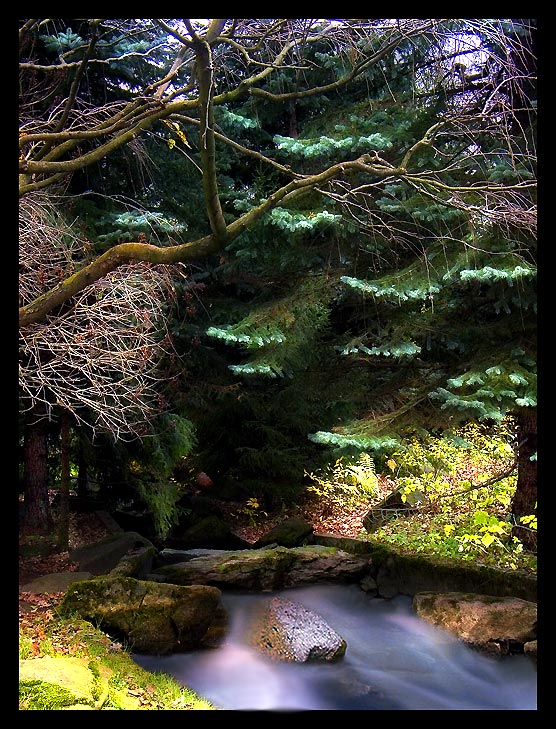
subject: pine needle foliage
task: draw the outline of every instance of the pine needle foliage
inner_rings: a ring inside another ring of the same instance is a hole
[[[197,454],[214,472],[242,483],[251,495],[268,480],[298,484],[328,458],[368,456],[378,463],[416,434],[448,431],[469,420],[492,424],[517,408],[536,408],[536,370],[535,107],[533,36],[536,22],[525,19],[369,20],[287,19],[283,21],[237,20],[237,40],[223,43],[215,55],[216,178],[225,223],[267,201],[280,186],[360,157],[361,167],[327,180],[303,194],[298,189],[214,256],[191,267],[187,283],[176,282],[179,297],[169,326],[177,355],[168,361],[177,413],[187,413],[197,428]],[[108,174],[99,167],[91,177],[99,194],[85,196],[81,207],[97,251],[148,232],[162,246],[210,233],[202,198],[201,143],[190,131],[200,122],[177,113],[170,123],[153,126],[136,157],[121,155]],[[67,29],[47,24],[49,53],[76,52],[81,26],[77,19]],[[121,78],[132,92],[135,80],[156,78],[153,67],[138,55]],[[261,39],[242,55],[240,46],[254,37]],[[164,52],[159,60],[165,70],[172,60]],[[158,25],[149,40],[160,40]],[[78,176],[82,191],[90,186]],[[148,38],[138,32],[134,43]]]
[[[300,282],[290,294],[272,302],[260,304],[236,324],[223,327],[208,327],[206,334],[227,344],[236,345],[245,350],[249,357],[245,363],[228,365],[234,374],[243,375],[261,375],[271,377],[292,377],[294,372],[307,365],[307,351],[328,325],[329,309],[326,304],[331,295],[329,286],[316,278],[310,278]]]

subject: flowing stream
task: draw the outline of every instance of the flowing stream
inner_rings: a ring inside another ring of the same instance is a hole
[[[313,585],[272,593],[285,596],[322,616],[347,642],[346,655],[334,663],[292,663],[273,660],[246,644],[244,636],[257,601],[269,599],[270,593],[244,594],[223,592],[223,601],[230,619],[229,633],[221,647],[165,656],[134,655],[134,660],[147,670],[168,673],[222,710],[277,711],[325,710],[537,710],[537,674],[533,661],[524,655],[495,658],[474,651],[450,634],[425,622],[413,613],[410,598],[402,597],[386,600],[370,597],[356,585]]]

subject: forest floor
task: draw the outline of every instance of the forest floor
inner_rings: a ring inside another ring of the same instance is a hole
[[[19,558],[19,633],[20,657],[39,658],[49,655],[88,655],[90,648],[86,640],[72,623],[65,624],[56,611],[65,593],[31,593],[20,589],[32,580],[50,573],[79,571],[79,565],[69,558],[73,550],[95,543],[112,533],[96,511],[85,513],[71,511],[69,527],[69,550],[48,556]],[[227,520],[233,532],[251,545],[278,523],[289,518],[303,518],[312,525],[315,533],[357,538],[364,534],[363,520],[369,510],[376,506],[396,488],[396,482],[380,475],[378,489],[371,499],[348,509],[345,504],[337,508],[311,494],[296,505],[282,507],[279,511],[267,513],[255,501],[229,502],[214,499],[215,513],[219,513]],[[117,670],[122,671],[121,680],[125,683],[129,695],[139,702],[138,708],[173,709],[175,696],[170,700],[165,698],[165,689],[153,695],[152,676],[143,677],[137,666],[132,662]],[[469,468],[464,473],[470,482],[478,483],[480,472]],[[190,706],[187,702],[187,708],[207,708],[203,705]],[[180,697],[180,701],[192,701],[188,695],[187,699]],[[495,471],[501,470],[498,463]]]
[[[89,646],[88,639],[71,622],[66,625],[60,618],[57,609],[65,593],[31,593],[20,589],[31,580],[52,573],[79,571],[78,564],[70,560],[72,550],[98,542],[111,533],[96,512],[83,513],[71,511],[69,527],[69,550],[44,557],[19,557],[19,635],[20,657],[39,658],[49,655],[62,656],[91,655],[90,650],[97,656],[97,649]],[[384,478],[373,500],[351,509],[334,510],[316,499],[307,499],[302,505],[281,509],[278,513],[269,514],[244,502],[235,503],[215,501],[215,510],[224,516],[235,534],[251,544],[285,518],[301,517],[312,524],[315,532],[351,537],[357,537],[363,530],[363,519],[369,509],[392,491],[393,483]],[[125,697],[137,703],[132,708],[151,709],[174,709],[179,699],[179,708],[207,708],[201,697],[201,702],[178,684],[173,692],[164,681],[160,689],[152,676],[145,673],[132,662],[117,664],[114,669],[125,686]],[[22,698],[20,708],[28,708]]]
[[[243,503],[216,502],[217,508],[229,522],[234,533],[252,545],[263,535],[280,522],[293,517],[302,518],[312,524],[315,533],[356,538],[363,530],[363,520],[370,508],[384,499],[395,487],[394,483],[381,475],[378,489],[373,498],[347,511],[345,507],[335,509],[316,499],[306,499],[299,505],[284,509],[274,514],[268,514],[261,509],[246,509]],[[95,513],[71,512],[69,528],[69,550],[44,557],[19,557],[19,586],[24,585],[36,578],[52,573],[71,571],[78,571],[78,565],[70,560],[70,551],[95,543],[109,535],[109,530]]]
[[[40,656],[40,642],[46,626],[56,621],[56,608],[65,593],[33,593],[21,591],[21,587],[35,579],[51,573],[78,571],[80,566],[70,560],[70,553],[74,550],[97,542],[110,534],[108,528],[95,513],[70,512],[69,535],[69,550],[42,557],[19,557],[19,628],[33,643]],[[359,505],[351,510],[331,508],[316,499],[308,499],[302,504],[270,515],[260,509],[246,511],[244,503],[217,502],[219,509],[229,522],[233,532],[251,544],[277,524],[287,518],[300,517],[312,524],[315,533],[336,535],[356,538],[363,530],[363,519],[370,508],[384,498],[392,491],[394,484],[388,479],[380,477],[378,490],[373,499]],[[61,644],[56,650],[62,653],[66,650]]]

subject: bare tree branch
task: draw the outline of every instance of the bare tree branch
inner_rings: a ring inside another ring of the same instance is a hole
[[[50,417],[61,408],[72,415],[77,423],[85,423],[95,432],[108,432],[116,438],[145,434],[148,423],[166,407],[160,396],[159,382],[167,377],[159,368],[163,355],[172,355],[171,341],[165,326],[167,305],[174,294],[170,274],[175,278],[177,270],[141,263],[122,266],[83,288],[74,296],[71,307],[61,315],[48,317],[23,329],[20,338],[19,379],[23,412],[32,412],[37,402],[42,403],[44,412]],[[88,253],[87,248],[65,221],[52,197],[43,192],[24,197],[20,204],[20,295],[23,301],[33,300],[37,294],[82,264]]]
[[[142,20],[138,31],[146,33],[162,27],[168,34],[168,53],[174,59],[168,72],[161,69],[161,78],[125,102],[107,104],[103,109],[87,109],[83,102],[76,103],[77,80],[68,99],[55,104],[43,119],[25,113],[21,126],[20,190],[22,195],[42,190],[134,141],[160,121],[176,117],[198,126],[198,146],[210,235],[176,246],[158,246],[138,241],[118,245],[22,305],[19,324],[24,327],[37,322],[116,269],[134,261],[162,265],[189,262],[219,251],[279,204],[286,204],[311,189],[330,195],[360,220],[379,222],[369,202],[390,180],[400,179],[439,204],[466,212],[471,222],[480,220],[535,231],[536,211],[533,197],[535,150],[527,158],[512,151],[512,126],[515,122],[514,97],[524,78],[511,58],[526,59],[526,45],[520,46],[519,36],[509,36],[496,21],[424,19],[318,20],[292,19],[212,19],[205,27],[193,20]],[[394,163],[375,153],[327,167],[313,175],[304,175],[215,131],[213,107],[251,97],[283,102],[341,90],[395,52],[410,73],[412,56],[400,48],[424,40],[430,45],[421,67],[412,69],[415,103],[426,104],[435,90],[448,98],[447,111]],[[239,153],[264,161],[293,178],[256,207],[227,225],[224,221],[218,188],[215,139],[230,145]],[[311,84],[309,75],[295,91],[271,93],[264,86],[280,69],[310,70],[313,64],[304,51],[316,43],[326,43],[345,60],[345,70],[326,83]],[[500,142],[500,147],[514,154],[515,183],[469,181],[469,185],[455,184],[447,177],[489,159],[476,140],[482,134]],[[452,59],[480,53],[484,83],[473,86],[474,73],[453,74]],[[118,27],[123,34],[133,32],[129,20],[99,21],[98,28]],[[428,150],[444,163],[430,167],[421,160]],[[25,22],[21,32],[26,33],[42,20]],[[488,59],[476,38],[488,39]],[[66,74],[71,54],[57,68]],[[90,53],[78,69],[95,60]],[[153,33],[153,49],[161,42]]]

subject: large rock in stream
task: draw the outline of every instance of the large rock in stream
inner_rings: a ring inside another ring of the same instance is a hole
[[[413,599],[413,608],[419,617],[456,635],[460,639],[477,649],[500,654],[529,652],[536,653],[537,626],[537,604],[515,597],[504,597],[456,592],[440,593],[424,592],[415,595]]]
[[[295,662],[332,661],[342,657],[346,650],[346,642],[322,617],[298,603],[282,597],[273,597],[260,606],[248,632],[248,643],[275,659]]]
[[[184,561],[160,567],[152,572],[147,579],[181,585],[213,585],[217,587],[239,588],[257,591],[272,591],[294,586],[326,581],[337,582],[357,581],[368,569],[369,557],[350,554],[337,548],[318,545],[310,545],[296,548],[277,547],[273,548],[227,551],[210,550],[205,554],[194,554],[189,558],[184,552]]]
[[[214,646],[223,636],[227,626],[227,616],[221,600],[221,591],[215,587],[203,585],[181,586],[144,581],[128,577],[105,577],[73,583],[58,608],[62,614],[78,614],[84,619],[94,624],[100,624],[105,632],[117,638],[123,638],[134,652],[161,655],[203,647]]]

